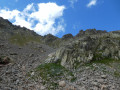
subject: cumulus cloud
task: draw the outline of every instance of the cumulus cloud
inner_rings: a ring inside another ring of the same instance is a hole
[[[71,5],[71,7],[74,7],[74,3],[75,3],[79,0],[69,0],[69,1]]]
[[[33,3],[26,6],[23,11],[15,10],[4,9],[0,9],[0,16],[6,19],[8,19],[14,23],[12,24],[19,25],[22,27],[26,27],[30,29],[35,31],[36,32],[41,35],[45,35],[50,33],[54,35],[55,35],[61,31],[64,31],[65,25],[63,17],[62,19],[63,13],[64,9],[65,11],[65,6],[60,6],[55,3],[50,3],[51,2],[47,3],[40,3],[36,5],[34,4]]]
[[[97,1],[98,0],[91,0],[87,5],[87,7],[90,7],[96,5]]]

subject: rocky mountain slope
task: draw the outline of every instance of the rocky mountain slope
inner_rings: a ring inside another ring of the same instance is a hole
[[[67,34],[65,35],[61,38],[56,37],[50,34],[43,36],[41,36],[37,34],[33,31],[23,27],[12,25],[9,21],[4,19],[0,17],[0,90],[119,90],[120,88],[120,31],[117,31],[109,32],[93,29],[88,29],[84,31],[82,29],[75,37],[71,34]]]

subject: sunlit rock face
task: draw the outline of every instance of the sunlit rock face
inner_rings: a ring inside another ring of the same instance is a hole
[[[48,57],[50,62],[55,62],[60,61],[61,65],[67,68],[75,68],[83,64],[88,63],[94,60],[112,59],[119,60],[120,58],[120,37],[118,36],[116,36],[112,33],[106,33],[101,35],[87,36],[82,37],[84,38],[80,38],[76,40],[75,40],[72,42],[70,42],[66,45],[57,50],[51,57]]]

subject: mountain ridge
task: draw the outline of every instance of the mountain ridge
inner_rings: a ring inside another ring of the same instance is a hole
[[[86,36],[93,35],[109,33],[116,33],[114,32],[118,33],[120,31],[116,31],[108,32],[104,30],[105,31],[93,29],[88,29],[84,31],[82,30],[78,31],[80,32],[74,36],[72,34],[68,34],[64,35],[60,38],[52,35],[52,34],[45,35],[43,36],[39,35],[32,30],[27,29],[27,28],[14,25],[6,19],[3,19],[1,16],[0,18],[0,33],[1,37],[0,37],[1,39],[4,38],[8,39],[10,42],[20,45],[23,45],[31,41],[35,42],[33,41],[39,42],[41,43],[51,45],[49,46],[60,47],[64,43],[70,39],[74,40],[75,39]]]

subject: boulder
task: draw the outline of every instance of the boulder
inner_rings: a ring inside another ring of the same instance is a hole
[[[101,78],[106,79],[108,77],[105,75],[101,75]]]
[[[64,81],[60,81],[59,84],[60,87],[65,87],[66,86],[66,82]]]
[[[11,59],[10,58],[6,56],[7,57],[0,57],[0,64],[5,65],[10,63]]]

